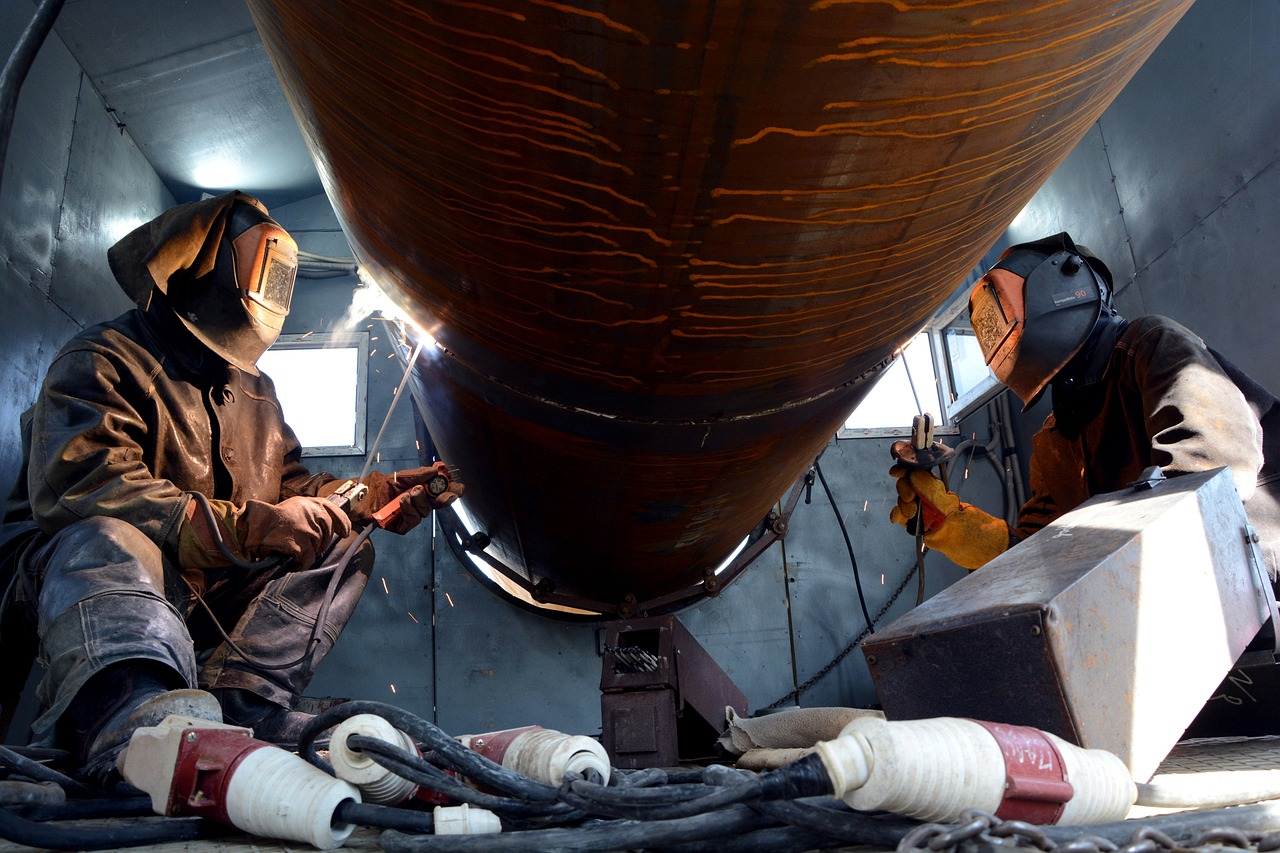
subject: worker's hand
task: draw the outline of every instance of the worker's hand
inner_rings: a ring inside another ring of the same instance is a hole
[[[351,533],[352,525],[345,512],[328,500],[318,497],[296,496],[275,504],[251,500],[245,503],[236,520],[236,535],[242,554],[249,559],[261,559],[271,555],[279,555],[293,559],[297,568],[311,568],[335,538],[343,538]]]
[[[963,502],[928,470],[910,470],[895,464],[889,472],[896,480],[898,503],[891,509],[890,519],[915,534],[917,524],[924,523],[923,543],[965,568],[976,569],[1005,551],[1009,545],[1009,532],[1007,524],[972,505]]]
[[[351,517],[357,528],[373,523],[375,513],[385,520],[381,522],[383,528],[399,534],[406,534],[434,510],[442,509],[464,494],[465,488],[462,483],[453,479],[446,464],[439,461],[431,466],[398,471],[388,477],[378,472],[373,472],[363,480],[369,491],[351,510]],[[398,503],[398,516],[394,511],[380,512],[393,502]],[[432,486],[445,483],[443,491],[434,494]]]

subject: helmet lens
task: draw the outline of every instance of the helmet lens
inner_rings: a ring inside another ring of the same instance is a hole
[[[244,298],[278,317],[277,321],[270,324],[278,329],[289,309],[297,270],[297,246],[289,235],[273,223],[261,223],[245,231],[233,241],[237,284]],[[263,320],[262,311],[252,311],[253,305],[247,304],[253,314]]]
[[[986,362],[999,377],[999,368],[1017,343],[1018,336],[1014,334],[1019,324],[1017,317],[1006,311],[993,284],[985,278],[970,296],[970,319],[973,330]]]

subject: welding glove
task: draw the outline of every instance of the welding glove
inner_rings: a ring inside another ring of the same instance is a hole
[[[923,541],[926,546],[940,552],[958,565],[968,569],[977,569],[1009,548],[1009,531],[1007,523],[970,504],[960,501],[957,495],[947,490],[942,481],[926,470],[910,470],[900,465],[894,465],[889,472],[896,480],[898,501],[890,513],[890,520],[915,534],[917,524],[924,523]]]
[[[296,496],[275,504],[251,500],[240,506],[224,500],[208,500],[213,516],[213,525],[194,497],[190,502],[179,534],[178,559],[183,568],[217,568],[234,565],[217,546],[215,536],[220,537],[236,560],[257,561],[274,556],[292,559],[294,568],[311,568],[332,542],[350,535],[352,524],[344,511],[332,502],[318,497]]]
[[[452,479],[447,465],[442,461],[430,466],[398,471],[389,477],[375,470],[362,481],[368,488],[366,495],[352,506],[350,513],[354,525],[359,529],[374,522],[374,514],[394,501],[398,501],[399,513],[388,518],[383,514],[382,527],[400,535],[407,533],[432,511],[446,507],[464,493],[463,483]],[[434,496],[427,489],[428,482],[435,476],[444,476],[449,481],[446,490]]]

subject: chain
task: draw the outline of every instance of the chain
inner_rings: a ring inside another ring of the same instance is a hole
[[[869,635],[873,632],[875,626],[894,604],[916,572],[917,568],[913,566],[887,601],[858,635],[824,667],[808,680],[790,692],[761,710],[770,711],[799,698],[800,695],[826,676]]]
[[[981,846],[1003,850],[1044,851],[1048,853],[1183,853],[1190,851],[1228,848],[1266,853],[1280,849],[1280,832],[1245,831],[1228,827],[1217,827],[1204,830],[1188,840],[1178,841],[1158,829],[1149,826],[1136,828],[1127,844],[1121,846],[1108,839],[1094,835],[1083,835],[1067,842],[1054,842],[1041,827],[1021,821],[1002,820],[987,812],[973,809],[963,812],[955,825],[925,824],[914,829],[902,838],[897,847],[897,853],[960,853],[961,849],[974,850]]]

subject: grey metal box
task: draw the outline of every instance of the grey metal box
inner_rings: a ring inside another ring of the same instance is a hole
[[[1226,468],[1164,480],[1154,487],[1099,495],[868,638],[862,646],[884,711],[890,719],[960,716],[1039,727],[1086,747],[1107,749],[1120,756],[1139,781],[1147,780],[1275,608],[1270,585],[1246,534],[1248,524],[1238,492]]]

